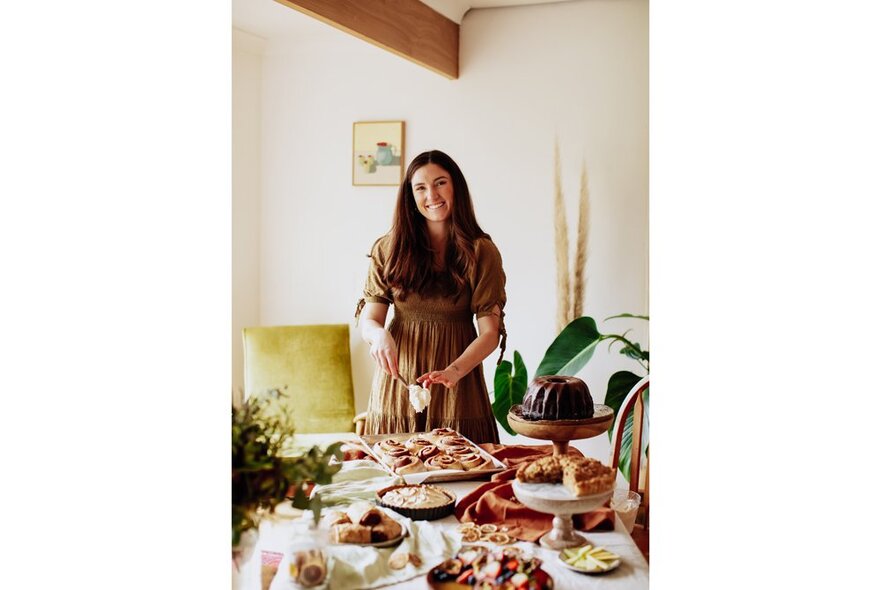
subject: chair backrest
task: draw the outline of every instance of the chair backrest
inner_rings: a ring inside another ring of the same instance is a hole
[[[279,388],[285,395],[282,401],[292,414],[297,433],[349,432],[353,430],[354,406],[354,392],[351,367],[349,328],[348,324],[330,325],[279,326],[245,328],[243,332],[244,354],[244,381],[245,397]]]
[[[649,376],[645,376],[634,385],[623,401],[616,417],[612,433],[612,454],[611,465],[613,469],[617,470],[620,462],[624,428],[628,416],[632,413],[632,440],[629,459],[629,491],[642,492],[642,505],[647,520],[648,497],[647,474],[645,487],[644,491],[639,489],[640,472],[641,466],[643,429],[645,420],[645,408],[643,394],[649,387]]]

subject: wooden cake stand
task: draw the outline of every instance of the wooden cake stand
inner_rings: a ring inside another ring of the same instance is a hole
[[[613,423],[614,417],[614,411],[608,406],[601,404],[594,404],[594,414],[591,418],[575,420],[528,420],[523,417],[521,404],[517,404],[510,409],[508,415],[508,422],[512,429],[518,433],[532,438],[552,441],[555,455],[566,455],[570,440],[586,439],[601,435],[607,431]]]
[[[524,484],[515,479],[513,483],[514,494],[524,505],[537,511],[554,515],[553,528],[540,538],[540,546],[555,550],[582,546],[589,541],[574,529],[572,515],[590,511],[602,506],[612,496],[612,490],[595,495],[580,497],[573,496],[562,484]],[[569,441],[591,438],[605,433],[613,423],[614,413],[610,406],[594,403],[594,414],[592,418],[576,420],[528,420],[523,417],[521,404],[513,406],[508,413],[508,423],[514,431],[527,437],[552,441],[555,455],[567,456]]]

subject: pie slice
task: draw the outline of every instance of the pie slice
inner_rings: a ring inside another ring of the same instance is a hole
[[[564,467],[563,472],[562,483],[573,495],[578,496],[592,495],[607,491],[613,488],[615,481],[615,472],[595,459],[587,458],[579,461],[572,460]]]

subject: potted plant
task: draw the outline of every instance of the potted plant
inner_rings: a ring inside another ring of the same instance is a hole
[[[647,374],[649,370],[649,350],[643,350],[640,344],[627,339],[628,330],[622,334],[600,334],[594,318],[583,316],[571,321],[560,333],[547,350],[536,372],[535,376],[550,375],[576,375],[590,360],[599,344],[607,341],[609,353],[619,344],[619,353],[638,362]],[[527,369],[518,351],[514,351],[514,362],[504,361],[497,367],[494,378],[494,391],[493,412],[504,429],[512,435],[516,434],[507,423],[507,414],[512,405],[521,404],[529,382]],[[631,389],[643,376],[622,369],[616,372],[609,378],[604,401],[617,414],[624,399]],[[625,477],[629,479],[629,452],[632,440],[632,415],[629,415],[624,427],[619,468]],[[647,316],[621,314],[606,318],[606,321],[621,318],[648,320]],[[647,411],[649,398],[647,390],[643,396]],[[646,419],[642,435],[647,438],[648,424]]]
[[[239,563],[248,560],[247,549],[253,549],[261,517],[273,513],[278,505],[289,499],[295,509],[312,509],[316,523],[320,517],[321,503],[319,494],[309,499],[308,492],[313,484],[328,484],[341,467],[338,461],[342,459],[341,443],[335,443],[322,450],[316,446],[300,456],[285,456],[283,449],[284,443],[294,432],[293,422],[289,413],[279,409],[281,405],[272,403],[283,395],[279,390],[273,390],[262,395],[250,397],[239,406],[232,407],[232,537],[233,557]],[[338,462],[330,463],[335,457]]]

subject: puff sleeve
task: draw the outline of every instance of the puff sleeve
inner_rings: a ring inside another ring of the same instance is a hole
[[[497,315],[499,319],[499,329],[501,338],[500,345],[501,353],[498,361],[500,365],[505,351],[507,334],[504,322],[504,307],[506,303],[506,276],[503,269],[501,255],[494,243],[489,238],[481,238],[475,244],[476,261],[471,286],[472,290],[471,309],[477,318],[489,315]],[[497,305],[499,312],[493,311]]]
[[[383,303],[390,306],[393,302],[393,297],[391,291],[384,278],[384,265],[387,259],[387,235],[374,243],[369,255],[370,263],[364,289],[364,296],[359,300],[356,308],[355,317],[357,321],[364,306],[367,302],[376,303]]]

